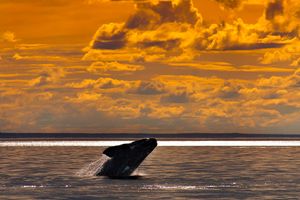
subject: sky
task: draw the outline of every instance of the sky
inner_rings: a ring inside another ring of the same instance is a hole
[[[0,0],[0,132],[38,132],[49,133],[53,132],[112,133],[185,133],[191,132],[206,133],[269,133],[292,134],[300,133],[300,1],[294,0],[108,0]]]

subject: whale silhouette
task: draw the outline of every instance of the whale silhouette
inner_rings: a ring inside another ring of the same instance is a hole
[[[157,144],[157,140],[153,138],[146,138],[148,139],[143,139],[135,141],[131,143],[114,146],[108,148],[103,151],[102,160],[97,164],[102,165],[98,169],[95,175],[100,176],[106,176],[112,178],[128,178],[137,168],[150,153],[156,148]]]

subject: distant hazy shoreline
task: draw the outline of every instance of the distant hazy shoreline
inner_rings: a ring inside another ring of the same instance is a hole
[[[0,133],[0,140],[4,141],[11,140],[46,140],[117,140],[132,140],[142,138],[148,138],[153,137],[157,138],[161,140],[208,140],[245,140],[300,140],[300,134],[250,134],[228,133],[173,133],[175,134],[167,133],[152,134],[148,133],[147,134],[141,133],[102,133],[104,134],[96,133]]]

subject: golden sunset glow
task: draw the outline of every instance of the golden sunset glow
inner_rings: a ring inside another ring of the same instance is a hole
[[[300,2],[296,0],[145,0],[110,0],[1,0],[0,8],[0,131],[7,132],[148,132],[230,132],[253,133],[297,133],[300,127]]]

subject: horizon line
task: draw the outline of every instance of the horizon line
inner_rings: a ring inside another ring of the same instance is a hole
[[[158,146],[163,147],[300,147],[300,141],[158,141]],[[16,142],[8,141],[0,142],[0,147],[102,147],[119,145],[132,142],[133,141],[14,141]]]
[[[67,132],[60,133],[58,132],[48,132],[44,133],[34,132],[0,132],[0,138],[10,138],[17,137],[21,138],[40,137],[64,137],[68,138],[75,137],[104,137],[104,138],[108,136],[113,137],[122,137],[126,138],[128,136],[138,136],[136,137],[143,136],[152,136],[161,137],[165,136],[170,137],[176,136],[177,137],[210,137],[239,137],[243,138],[244,137],[300,137],[300,133],[285,133],[287,134],[281,133],[240,133],[236,132],[226,133],[201,133],[197,132],[179,133],[181,132],[173,133],[168,132],[164,133],[140,133],[136,132],[132,133],[125,132],[121,133],[122,132],[111,133],[103,132],[105,133],[98,132],[100,133],[78,132],[73,132],[75,133]]]

